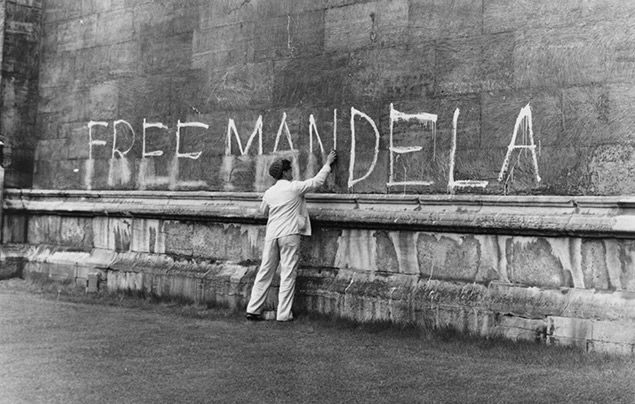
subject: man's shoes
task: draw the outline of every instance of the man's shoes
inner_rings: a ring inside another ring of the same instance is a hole
[[[245,312],[245,318],[250,321],[262,321],[263,319],[261,315],[247,312],[246,314]]]

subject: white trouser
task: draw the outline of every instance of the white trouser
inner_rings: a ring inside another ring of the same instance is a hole
[[[281,273],[276,320],[281,321],[287,321],[293,319],[291,311],[294,297],[296,277],[299,260],[299,252],[301,236],[296,234],[265,241],[263,251],[262,262],[254,282],[249,303],[247,307],[247,312],[254,314],[261,314],[268,290],[279,263],[281,268]]]

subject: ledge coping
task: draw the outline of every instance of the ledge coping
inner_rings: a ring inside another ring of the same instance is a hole
[[[370,194],[307,194],[307,200],[312,221],[341,227],[420,230],[456,232],[534,235],[604,237],[635,237],[635,196],[600,197],[582,196],[533,196]],[[265,224],[266,217],[257,211],[263,193],[236,192],[170,191],[109,191],[5,189],[3,207],[8,213],[47,214],[70,216],[108,216],[156,218],[162,219],[215,221]]]

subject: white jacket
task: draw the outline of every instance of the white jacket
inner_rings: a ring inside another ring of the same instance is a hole
[[[265,239],[270,240],[293,234],[307,235],[311,235],[311,227],[304,195],[308,192],[313,191],[322,186],[331,170],[330,165],[326,164],[321,169],[315,177],[304,181],[291,181],[280,179],[264,193],[262,202],[259,208],[261,212],[269,215],[267,225]]]

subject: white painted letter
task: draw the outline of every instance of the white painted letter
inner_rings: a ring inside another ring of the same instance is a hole
[[[379,151],[379,143],[380,137],[379,132],[373,120],[367,115],[362,112],[357,110],[353,107],[351,107],[351,115],[350,119],[351,133],[351,146],[349,170],[348,188],[350,188],[357,183],[367,178],[374,169],[377,162]],[[369,169],[363,177],[353,180],[355,159],[355,126],[354,119],[357,114],[368,121],[372,127],[374,131],[376,139],[375,140],[375,147],[373,160]]]
[[[273,152],[276,152],[278,147],[283,128],[285,129],[287,139],[289,144],[290,150],[294,150],[290,132],[287,124],[286,121],[287,114],[284,111],[282,119],[276,138],[274,146]]]
[[[454,111],[453,122],[453,131],[451,148],[450,155],[450,162],[448,184],[447,189],[450,194],[454,194],[456,188],[484,188],[488,185],[488,181],[472,180],[462,180],[456,181],[454,180],[455,160],[457,144],[457,128],[459,112],[460,112],[458,108]]]
[[[415,114],[406,114],[395,110],[392,103],[390,105],[390,169],[388,186],[409,185],[431,185],[435,182],[429,181],[394,181],[394,154],[403,154],[415,152],[423,150],[421,146],[399,147],[395,147],[393,143],[393,130],[395,121],[404,121],[417,120],[425,124],[430,124],[432,128],[434,138],[436,139],[436,124],[438,116],[434,114],[425,113]]]
[[[244,149],[243,149],[241,141],[236,128],[235,121],[230,118],[228,122],[226,144],[225,151],[225,155],[229,157],[232,153],[231,148],[231,137],[232,131],[235,136],[236,140],[238,144],[241,155],[246,155],[251,145],[254,138],[258,133],[259,137],[259,148],[258,155],[263,155],[262,140],[262,116],[259,116],[256,123],[254,130],[250,136]]]
[[[202,152],[189,153],[180,153],[180,132],[181,128],[188,127],[197,127],[207,129],[209,129],[209,125],[203,123],[197,122],[191,122],[183,123],[179,120],[177,121],[176,140],[176,158],[189,158],[195,160],[199,158]]]
[[[134,144],[135,138],[136,136],[131,124],[124,120],[118,120],[113,123],[113,139],[112,154],[111,158],[115,159],[115,155],[118,155],[119,158],[124,158],[126,154],[130,152]],[[124,124],[131,130],[132,136],[132,140],[129,147],[126,151],[122,151],[116,147],[117,141],[117,125]]]
[[[146,130],[149,128],[155,128],[168,130],[168,127],[159,122],[157,123],[147,123],[144,117],[143,123],[142,142],[143,140],[142,147],[142,158],[157,156],[163,156],[163,150],[158,150],[150,152],[146,152]]]
[[[124,120],[118,120],[113,123],[113,141],[112,152],[109,167],[108,185],[113,186],[117,184],[125,184],[129,182],[131,177],[131,173],[128,161],[125,157],[133,147],[135,139],[135,133],[130,123]],[[117,148],[117,126],[121,124],[127,125],[132,134],[132,141],[130,142],[130,146],[127,150],[123,151]],[[115,158],[116,155],[119,158]]]
[[[89,151],[88,156],[89,160],[92,160],[92,153],[93,145],[98,145],[102,146],[106,145],[106,141],[102,140],[93,140],[92,133],[92,127],[95,126],[100,126],[107,127],[108,123],[104,121],[92,121],[92,120],[88,122],[88,130],[89,144],[88,142],[89,147]]]
[[[165,185],[169,183],[170,178],[166,176],[155,176],[155,170],[154,161],[147,158],[149,157],[160,157],[165,153],[161,150],[157,150],[148,152],[146,150],[146,137],[147,139],[146,131],[150,128],[154,128],[168,130],[167,126],[159,122],[153,123],[147,123],[145,117],[143,121],[142,144],[142,157],[140,161],[138,175],[138,187],[142,190],[146,189],[148,185],[155,186]]]
[[[184,181],[178,181],[179,171],[179,158],[188,158],[194,160],[200,159],[202,152],[181,153],[180,148],[180,141],[181,137],[180,132],[182,127],[195,127],[208,129],[210,125],[198,122],[191,122],[183,123],[179,120],[177,121],[176,140],[176,150],[172,165],[170,180],[170,189],[201,187],[207,186],[206,182],[202,180]]]
[[[88,122],[88,139],[89,137],[88,146],[88,159],[85,164],[85,168],[84,183],[87,190],[92,190],[92,182],[94,174],[94,161],[92,155],[93,145],[97,145],[102,146],[106,145],[106,141],[102,140],[93,140],[92,133],[92,126],[100,126],[107,127],[109,123],[102,121],[92,121],[92,120]]]
[[[498,178],[499,182],[503,180],[508,170],[509,165],[512,152],[517,149],[523,150],[528,149],[532,155],[533,163],[535,174],[535,178],[538,183],[542,180],[540,179],[537,160],[536,147],[533,136],[532,117],[530,105],[528,104],[522,108],[517,118],[514,128],[513,134]],[[529,140],[529,144],[516,145],[516,139],[522,123],[523,140]],[[528,134],[528,139],[526,138]]]
[[[325,155],[325,151],[320,137],[317,128],[314,116],[311,114],[309,118],[309,152],[312,156],[313,152],[313,135],[315,134],[317,140],[319,145],[322,158],[324,159]]]

